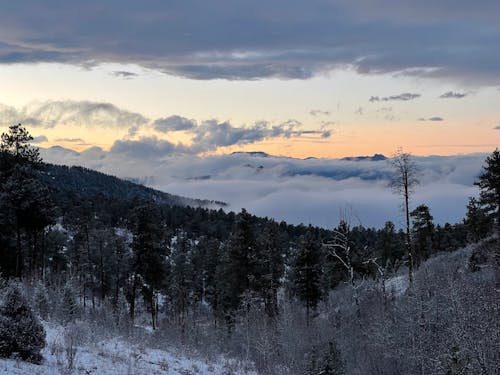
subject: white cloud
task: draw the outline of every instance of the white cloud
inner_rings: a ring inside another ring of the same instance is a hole
[[[171,193],[198,198],[219,200],[229,202],[229,209],[238,211],[243,207],[258,215],[267,216],[297,224],[302,222],[329,227],[337,225],[340,210],[350,206],[363,225],[381,227],[388,219],[400,226],[404,224],[400,209],[401,199],[393,194],[388,186],[388,179],[392,170],[389,161],[349,161],[334,159],[311,159],[305,160],[268,156],[253,156],[243,153],[202,158],[187,154],[181,155],[165,153],[161,159],[137,152],[123,154],[116,152],[106,152],[99,149],[87,151],[79,154],[59,149],[42,149],[42,155],[47,161],[68,164],[78,164],[123,177],[147,181],[150,186]],[[472,154],[446,157],[417,157],[416,161],[421,170],[420,185],[416,187],[411,203],[413,208],[424,202],[429,206],[436,222],[460,222],[464,215],[468,197],[479,193],[473,184],[481,170],[486,154]]]
[[[110,103],[83,101],[47,101],[39,103],[31,103],[19,109],[3,105],[0,105],[0,125],[8,126],[15,123],[20,123],[26,126],[49,128],[64,125],[74,125],[88,127],[102,127],[111,128],[135,126],[141,126],[146,124],[150,121],[141,114],[127,111],[119,108]]]

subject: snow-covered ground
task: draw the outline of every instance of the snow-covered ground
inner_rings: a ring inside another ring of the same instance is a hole
[[[14,359],[0,359],[0,374],[18,375],[22,374],[37,375],[81,374],[110,375],[153,375],[157,374],[172,375],[257,375],[254,371],[247,369],[244,364],[223,358],[210,362],[197,358],[190,358],[184,355],[175,354],[173,350],[163,350],[147,348],[140,345],[129,343],[119,338],[108,339],[84,346],[76,346],[73,351],[68,350],[68,341],[65,336],[63,327],[44,324],[47,335],[47,344],[42,353],[44,359],[42,364],[38,365]]]
[[[404,275],[400,275],[392,277],[386,280],[385,285],[386,291],[398,297],[404,294],[408,288],[409,280],[408,276],[409,275],[405,274]]]

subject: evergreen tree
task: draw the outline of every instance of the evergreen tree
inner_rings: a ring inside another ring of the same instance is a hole
[[[40,351],[45,345],[45,330],[33,313],[25,298],[16,285],[10,284],[1,299],[0,312],[0,356],[4,357],[8,357],[15,353],[19,354],[21,358],[36,361],[41,359]]]
[[[254,274],[257,281],[255,291],[260,294],[264,302],[266,314],[271,318],[275,317],[278,313],[278,291],[281,285],[284,272],[284,255],[287,250],[287,245],[288,239],[285,233],[281,232],[278,224],[272,221],[266,224],[261,234],[257,239],[259,251],[259,256]]]
[[[478,200],[474,197],[470,197],[468,202],[466,216],[464,220],[468,235],[470,241],[477,242],[481,239],[485,238],[489,232],[491,227],[491,220],[488,216],[485,208],[483,208]]]
[[[219,289],[220,283],[218,278],[221,267],[219,265],[221,261],[221,249],[222,245],[217,239],[206,239],[199,245],[206,248],[206,253],[204,261],[204,273],[203,278],[204,290],[204,294],[202,298],[208,302],[212,308],[215,320],[214,321],[217,326],[217,319],[221,314],[220,307],[220,293]]]
[[[151,313],[153,330],[157,325],[157,311],[158,313],[157,295],[158,291],[164,288],[168,272],[166,259],[168,254],[166,239],[166,230],[162,226],[160,211],[157,206],[151,203],[144,203],[137,206],[133,209],[132,216],[132,228],[133,238],[132,247],[134,255],[132,268],[134,273],[132,289],[133,297],[131,301],[131,319],[134,319],[135,294],[140,284],[141,285],[144,298],[147,302]],[[140,279],[144,281],[142,285],[139,283]]]
[[[306,320],[308,325],[310,321],[311,311],[315,310],[322,297],[321,284],[322,273],[321,262],[321,244],[317,238],[310,229],[299,241],[298,251],[294,267],[294,284],[297,296],[306,305]]]
[[[483,167],[484,171],[479,177],[479,181],[476,183],[480,189],[480,203],[486,207],[488,213],[496,223],[496,228],[500,233],[500,152],[497,148],[493,153],[486,158],[486,166]]]
[[[172,245],[171,260],[171,271],[168,286],[168,292],[174,312],[183,331],[184,332],[187,315],[191,305],[192,301],[194,278],[193,266],[190,261],[191,253],[191,243],[184,232],[178,231],[176,237],[176,242]]]
[[[391,264],[393,265],[398,260],[402,259],[404,256],[404,241],[401,237],[401,234],[397,232],[394,223],[389,221],[384,224],[384,228],[381,229],[378,233],[378,238],[375,247],[376,253],[380,258],[380,264],[384,266]]]
[[[244,208],[241,213],[237,216],[233,231],[229,239],[225,244],[221,258],[221,262],[217,270],[217,274],[219,297],[220,305],[225,320],[230,330],[234,322],[236,312],[240,307],[243,294],[247,291],[249,291],[251,286],[255,286],[255,277],[254,273],[256,244],[251,222],[251,217]]]
[[[23,277],[26,256],[28,261],[29,271],[33,273],[38,262],[43,257],[39,254],[40,244],[40,233],[45,227],[53,222],[53,209],[47,188],[37,179],[37,172],[42,166],[38,149],[31,146],[29,142],[33,139],[24,127],[19,124],[8,127],[10,132],[1,134],[0,153],[0,211],[4,214],[0,215],[2,227],[0,239],[7,237],[15,237],[15,265],[7,264],[7,269],[2,270],[7,274]],[[12,255],[7,255],[7,259],[12,259]],[[25,238],[28,233],[30,238]],[[22,244],[28,240],[28,244]],[[25,249],[27,254],[22,253]]]
[[[20,124],[10,125],[8,133],[1,133],[0,153],[4,154],[4,156],[11,156],[13,164],[29,164],[34,167],[40,167],[42,161],[38,149],[29,145],[33,138],[26,129]]]
[[[413,220],[413,224],[412,229],[414,245],[413,244],[414,252],[415,265],[419,265],[423,261],[427,259],[431,254],[433,250],[433,245],[435,230],[433,222],[433,218],[427,205],[421,204],[409,214]]]

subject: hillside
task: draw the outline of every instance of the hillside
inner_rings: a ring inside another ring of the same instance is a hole
[[[149,200],[164,205],[172,205],[199,207],[208,207],[215,208],[225,206],[224,202],[208,200],[196,199],[174,195],[150,188],[137,183],[125,180],[93,170],[87,168],[76,166],[66,166],[51,164],[45,164],[45,167],[41,174],[42,180],[55,195],[59,195],[75,194],[82,198],[90,198],[99,195],[101,195],[107,198],[125,200],[140,199]]]

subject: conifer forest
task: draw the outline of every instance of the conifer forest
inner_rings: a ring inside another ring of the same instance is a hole
[[[113,336],[153,349],[176,348],[197,358],[213,359],[221,356],[240,366],[223,374],[325,375],[329,374],[414,375],[500,375],[500,152],[498,148],[485,159],[483,169],[477,171],[478,197],[469,199],[466,216],[459,223],[435,224],[430,208],[423,201],[410,210],[408,202],[419,177],[410,154],[400,151],[390,161],[395,172],[391,188],[401,201],[406,220],[401,228],[389,220],[380,228],[362,227],[348,208],[343,211],[340,222],[332,224],[330,229],[275,221],[266,217],[256,217],[244,209],[237,213],[224,210],[224,203],[192,199],[167,194],[88,169],[44,163],[25,126],[13,125],[0,138],[0,361],[14,359],[41,367],[50,351],[61,353],[60,373],[80,373],[76,364],[84,344]],[[63,339],[58,346],[46,338],[53,326],[61,330]],[[210,370],[190,369],[181,374],[211,374]],[[178,373],[166,364],[155,373]],[[141,373],[131,368],[128,373]]]

